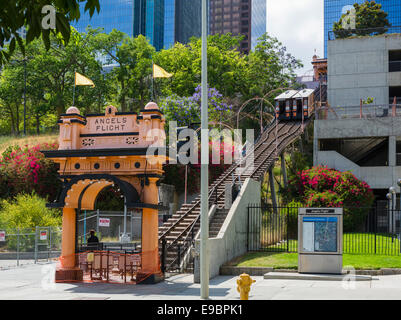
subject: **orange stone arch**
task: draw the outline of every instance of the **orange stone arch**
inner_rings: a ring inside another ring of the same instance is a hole
[[[83,117],[75,106],[67,110],[66,114],[62,114],[58,123],[60,127],[59,149],[51,151],[42,151],[47,158],[51,159],[60,165],[59,172],[60,178],[64,180],[64,186],[57,200],[47,206],[61,208],[63,212],[62,237],[62,250],[60,260],[60,267],[56,272],[56,280],[82,280],[75,257],[76,251],[76,220],[77,210],[94,210],[97,195],[105,188],[114,184],[118,185],[126,199],[127,208],[132,209],[137,208],[142,209],[142,273],[151,281],[157,281],[161,276],[159,261],[158,240],[158,182],[163,174],[162,164],[166,161],[166,154],[164,128],[165,120],[164,116],[156,104],[151,102],[138,114],[131,112],[119,113],[116,108],[112,106],[106,107],[106,114],[90,114]]]

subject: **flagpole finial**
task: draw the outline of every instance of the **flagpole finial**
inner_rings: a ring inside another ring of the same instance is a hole
[[[68,108],[66,112],[66,114],[80,114],[80,113],[79,109],[74,106],[72,106]]]
[[[159,109],[158,105],[154,102],[150,102],[147,104],[146,105],[144,109],[147,110],[159,110]]]

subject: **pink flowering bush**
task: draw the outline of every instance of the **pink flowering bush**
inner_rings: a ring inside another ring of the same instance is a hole
[[[14,197],[18,194],[23,193],[32,193],[33,191],[43,198],[47,198],[52,200],[56,197],[60,187],[60,182],[57,176],[57,168],[55,163],[49,159],[45,159],[40,150],[54,150],[58,148],[57,143],[49,144],[45,143],[29,148],[26,146],[22,148],[18,146],[9,147],[0,158],[0,198],[7,198]]]
[[[300,171],[290,179],[288,188],[284,190],[283,196],[286,201],[296,200],[308,207],[343,207],[345,211],[344,214],[344,229],[350,230],[359,227],[368,212],[368,208],[372,206],[374,199],[374,195],[369,185],[365,182],[359,180],[350,172],[342,172],[325,167],[319,166],[306,170]]]

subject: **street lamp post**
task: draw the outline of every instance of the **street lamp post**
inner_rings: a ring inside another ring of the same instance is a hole
[[[392,203],[392,195],[389,191],[389,193],[387,193],[386,198],[387,198],[389,202],[388,211],[389,212],[388,217],[388,226],[390,231],[391,229],[391,219]]]
[[[207,0],[202,0],[202,68],[201,91],[201,171],[201,237],[200,260],[201,299],[209,299],[209,268],[208,245],[209,232],[208,217],[209,206],[208,201],[208,162],[209,158],[208,129],[208,95],[207,72]]]

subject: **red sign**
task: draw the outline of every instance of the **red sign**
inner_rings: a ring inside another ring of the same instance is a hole
[[[4,231],[0,231],[0,241],[7,241],[5,240],[6,232]]]
[[[47,232],[45,229],[44,231],[40,231],[40,240],[47,240]]]
[[[99,226],[104,227],[110,227],[110,219],[108,218],[99,218]]]

